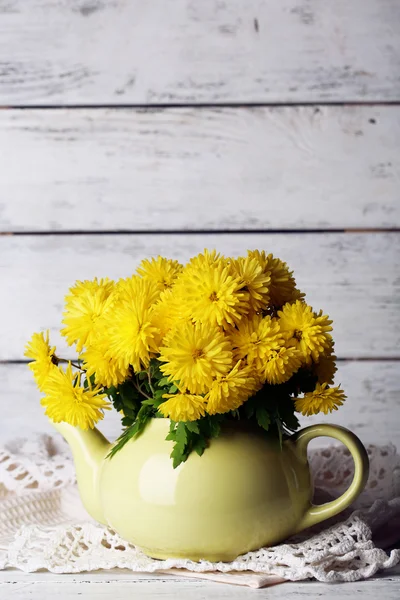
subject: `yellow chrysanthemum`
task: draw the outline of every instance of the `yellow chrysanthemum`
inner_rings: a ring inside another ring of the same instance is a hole
[[[26,346],[25,352],[24,356],[33,359],[33,362],[29,363],[29,367],[32,371],[37,385],[40,391],[44,391],[45,386],[49,375],[55,368],[57,370],[58,359],[55,354],[55,347],[50,347],[49,340],[49,332],[47,329],[46,338],[43,332],[39,333],[34,333],[30,341]]]
[[[163,291],[172,288],[177,278],[184,268],[178,261],[159,256],[156,258],[146,259],[141,262],[136,272],[145,279],[148,279],[156,284],[159,291]]]
[[[119,282],[117,287],[118,299],[113,305],[113,309],[104,320],[108,344],[106,358],[115,360],[119,370],[123,373],[131,365],[136,372],[148,367],[150,359],[158,353],[160,340],[160,330],[152,324],[152,318],[153,305],[158,295],[158,291],[154,283],[137,277]]]
[[[200,269],[191,268],[184,271],[177,284],[177,291],[183,299],[185,312],[194,322],[209,323],[212,327],[220,326],[226,329],[240,321],[243,314],[249,310],[248,294],[241,290],[242,284],[239,276],[234,277],[230,273],[230,268],[223,259],[209,266],[205,265]]]
[[[194,271],[202,271],[203,269],[207,269],[211,266],[214,266],[218,264],[222,264],[227,265],[228,263],[224,256],[222,256],[214,249],[210,251],[205,248],[204,252],[192,257],[185,267],[184,272],[186,273]]]
[[[314,313],[310,306],[298,300],[293,304],[285,304],[280,312],[278,310],[279,322],[280,328],[287,341],[287,345],[297,348],[301,354],[305,362],[309,363],[311,358],[317,362],[320,355],[331,346],[332,338],[329,333],[332,329],[331,325],[332,321],[320,311],[320,313]]]
[[[215,378],[206,396],[207,404],[207,413],[212,415],[225,413],[238,408],[251,396],[257,391],[257,380],[252,375],[251,367],[242,367],[240,360],[230,372],[225,375],[220,375]]]
[[[149,279],[144,279],[134,274],[132,277],[121,279],[117,282],[115,289],[115,294],[116,302],[132,304],[139,302],[144,306],[149,308],[157,302],[161,294],[161,293],[156,282]]]
[[[53,370],[49,375],[45,390],[46,396],[42,398],[41,403],[46,409],[46,413],[50,419],[57,423],[64,421],[74,426],[77,426],[83,429],[93,428],[96,423],[103,418],[103,410],[111,408],[104,393],[99,393],[99,386],[84,388],[80,386],[81,374],[74,374],[70,362],[65,372],[60,368]]]
[[[159,360],[163,363],[160,368],[163,373],[169,377],[171,381],[178,381],[180,385],[195,394],[205,393],[212,383],[214,376],[226,374],[232,366],[232,353],[230,343],[218,329],[207,324],[182,322],[176,326],[164,341],[166,345],[160,349]]]
[[[176,394],[166,394],[162,397],[170,399],[160,405],[158,410],[164,417],[168,417],[174,421],[193,421],[197,420],[205,415],[205,400],[203,396],[186,393],[178,393]]]
[[[327,383],[317,383],[316,387],[314,391],[305,393],[303,398],[297,398],[295,401],[295,406],[296,410],[306,416],[308,416],[322,412],[326,415],[334,410],[338,410],[338,407],[342,405],[346,397],[343,391],[338,387],[329,388]]]
[[[336,357],[333,352],[333,341],[327,351],[326,351],[318,357],[318,362],[313,364],[312,372],[317,376],[319,384],[325,382],[332,386],[334,381],[334,377],[337,370],[336,361]]]
[[[84,346],[90,345],[97,332],[98,319],[102,318],[112,305],[113,301],[113,293],[115,286],[114,282],[107,279],[95,279],[91,281],[78,281],[71,289],[65,300],[65,311],[63,314],[63,322],[65,326],[60,333],[65,336],[69,345],[76,343],[78,352],[80,352]]]
[[[263,272],[269,275],[270,279],[269,288],[269,301],[271,306],[279,308],[287,302],[292,302],[305,296],[296,288],[296,284],[292,271],[290,271],[286,263],[275,257],[272,254],[266,255],[265,251],[254,250],[248,252],[248,256],[257,260],[262,268]]]
[[[266,359],[264,366],[264,377],[267,382],[274,385],[284,383],[289,380],[292,375],[297,372],[301,365],[301,356],[297,349],[290,347],[288,348],[283,346],[278,349],[272,349]]]
[[[175,290],[168,289],[161,293],[159,300],[155,305],[152,316],[152,324],[159,329],[162,337],[163,337],[180,321],[185,318],[187,322],[189,317],[184,317],[183,305],[184,301]]]
[[[240,323],[237,329],[233,329],[230,334],[230,338],[234,351],[235,359],[246,359],[247,363],[255,368],[262,374],[265,363],[271,351],[284,345],[284,341],[280,332],[277,320],[273,319],[269,316],[253,315],[253,317]]]
[[[81,357],[84,361],[83,368],[86,370],[88,378],[95,374],[95,383],[108,387],[112,386],[116,386],[122,383],[128,377],[128,367],[125,367],[119,362],[107,354],[109,346],[107,338],[104,334],[95,339],[92,345],[88,347]]]
[[[255,258],[249,257],[240,257],[232,261],[231,266],[232,273],[239,276],[243,286],[242,291],[247,292],[249,297],[248,299],[250,307],[255,313],[267,307],[269,300],[269,287],[271,279],[269,273],[264,271],[259,261]]]

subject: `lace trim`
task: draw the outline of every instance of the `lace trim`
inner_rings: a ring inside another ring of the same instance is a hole
[[[214,571],[222,573],[252,571],[256,573],[271,574],[294,581],[312,577],[325,582],[353,581],[371,576],[381,569],[390,568],[400,562],[400,550],[392,550],[388,555],[384,550],[396,535],[400,540],[400,459],[394,446],[370,446],[371,474],[365,491],[356,504],[357,511],[343,520],[343,513],[332,526],[321,530],[310,537],[303,534],[284,544],[243,555],[231,563],[214,563],[172,559],[161,561],[149,558],[114,532],[90,520],[81,505],[75,484],[74,469],[66,445],[46,435],[31,442],[15,442],[0,452],[0,484],[2,492],[0,509],[0,568],[15,567],[27,571],[46,569],[55,573],[74,573],[99,569],[126,568],[136,571],[152,572],[174,568],[185,569],[199,573]],[[318,501],[331,499],[333,490],[337,496],[347,487],[352,477],[353,469],[352,459],[346,449],[335,446],[312,452],[310,459]]]

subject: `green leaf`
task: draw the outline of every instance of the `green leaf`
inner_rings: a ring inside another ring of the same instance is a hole
[[[137,414],[135,422],[124,431],[118,439],[116,443],[112,448],[106,458],[112,458],[118,451],[122,449],[125,444],[131,439],[137,435],[141,433],[144,428],[149,420],[152,416],[153,410],[151,407],[146,406],[142,406]]]
[[[165,393],[165,390],[156,390],[154,394],[154,399],[157,400],[163,400],[163,397]]]
[[[149,368],[151,376],[152,379],[157,380],[162,379],[163,375],[160,369],[160,363],[158,359],[154,358],[153,357],[150,361]]]
[[[221,429],[221,424],[219,418],[221,417],[218,416],[214,417],[209,417],[209,434],[211,438],[215,438],[219,436]]]
[[[133,420],[135,420],[137,412],[137,411],[125,406],[123,410],[124,414],[124,416],[128,417]]]
[[[255,413],[256,415],[257,424],[265,430],[268,431],[271,423],[271,420],[270,415],[266,408],[262,406],[258,406]]]
[[[169,377],[164,377],[157,381],[158,388],[159,387],[164,387],[170,385]]]
[[[104,388],[104,390],[108,397],[109,397],[113,398],[117,393],[117,389],[115,386],[111,386],[108,388]]]
[[[178,422],[178,424],[175,431],[176,431],[176,442],[183,450],[188,440],[187,432],[186,427],[186,423],[184,422]]]
[[[174,394],[178,391],[178,387],[176,385],[172,385],[169,389],[169,393]]]
[[[193,449],[199,456],[203,456],[202,455],[207,446],[207,443],[204,437],[198,437],[194,443],[193,445]]]
[[[243,408],[246,419],[250,419],[254,416],[255,412],[256,405],[253,397],[249,399],[244,403]]]
[[[154,398],[150,398],[152,399],[145,399],[142,403],[142,405],[151,406],[155,408],[156,409],[158,409],[159,406],[164,403],[164,400],[160,399],[158,400]]]
[[[175,444],[170,456],[172,458],[173,462],[173,467],[174,469],[178,467],[181,463],[185,462],[188,456],[188,454],[177,444]]]
[[[200,432],[198,424],[196,421],[189,421],[185,423],[186,427],[186,429],[190,432],[197,434],[200,434]]]

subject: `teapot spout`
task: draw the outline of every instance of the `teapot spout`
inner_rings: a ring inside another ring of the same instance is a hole
[[[96,428],[87,430],[83,430],[78,427],[74,427],[64,422],[59,423],[52,423],[55,428],[64,438],[70,446],[75,464],[78,486],[81,498],[84,505],[89,514],[97,521],[103,524],[107,524],[102,510],[99,486],[99,477],[102,464],[111,446],[107,439]]]

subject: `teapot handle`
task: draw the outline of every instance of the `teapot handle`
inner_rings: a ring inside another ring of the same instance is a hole
[[[315,505],[311,504],[296,528],[295,533],[299,532],[318,523],[334,516],[346,508],[358,497],[365,487],[369,474],[369,459],[365,447],[357,436],[347,429],[340,426],[324,424],[320,424],[307,427],[294,434],[290,439],[295,445],[297,452],[304,461],[307,461],[307,448],[310,441],[315,438],[323,436],[331,437],[336,439],[343,443],[348,449],[353,457],[355,468],[353,480],[348,489],[338,498],[330,502],[320,505]]]

